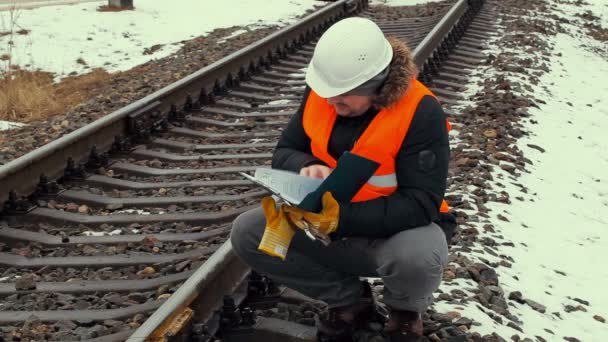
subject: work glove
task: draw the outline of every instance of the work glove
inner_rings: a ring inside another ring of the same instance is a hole
[[[322,197],[322,210],[318,213],[311,212],[292,206],[283,206],[285,212],[291,223],[297,227],[304,230],[310,238],[318,239],[326,245],[332,240],[327,235],[336,231],[338,227],[340,207],[338,203],[330,192],[325,192]]]
[[[264,197],[261,201],[261,205],[263,209],[266,221],[265,231],[257,249],[269,255],[278,257],[285,260],[290,243],[295,233],[288,220],[284,208],[287,206],[283,205],[278,211],[273,197]]]

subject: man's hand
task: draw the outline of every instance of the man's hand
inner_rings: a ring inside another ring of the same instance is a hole
[[[324,179],[328,177],[330,175],[329,174],[334,170],[324,165],[316,164],[314,164],[309,166],[305,167],[300,170],[300,175],[305,176]]]
[[[311,225],[319,232],[326,235],[335,232],[338,228],[340,207],[338,203],[330,192],[325,192],[322,197],[322,209],[320,213],[309,212],[296,207],[288,206],[283,206],[282,208],[291,222],[301,229],[305,229],[307,225]]]

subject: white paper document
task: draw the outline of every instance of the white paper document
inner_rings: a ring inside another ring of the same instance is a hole
[[[289,204],[296,206],[310,193],[316,190],[323,181],[322,179],[314,178],[303,176],[293,172],[267,168],[257,168],[253,176],[245,173],[240,173],[246,178],[260,185]]]

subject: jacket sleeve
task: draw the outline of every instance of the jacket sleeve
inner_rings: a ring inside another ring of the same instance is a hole
[[[377,238],[385,238],[404,230],[426,225],[437,219],[439,208],[445,192],[449,158],[449,145],[445,115],[439,103],[431,96],[425,96],[420,103],[396,159],[398,188],[393,194],[368,201],[353,203],[341,203],[339,227],[335,237],[350,236],[363,236]]]
[[[295,172],[299,172],[301,168],[313,164],[324,164],[322,161],[312,155],[310,144],[310,139],[305,132],[302,121],[304,108],[310,92],[310,88],[306,87],[301,104],[298,110],[292,117],[286,127],[283,131],[273,154],[271,168],[281,169]]]

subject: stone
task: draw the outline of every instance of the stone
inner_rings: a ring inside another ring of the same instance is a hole
[[[164,294],[162,294],[157,297],[158,300],[164,300],[168,299],[171,295],[172,294],[166,293]]]
[[[117,294],[111,294],[104,296],[104,298],[107,302],[117,305],[120,305],[124,303],[124,298],[121,296]]]
[[[448,311],[450,312],[446,312],[446,315],[451,317],[453,319],[460,319],[462,316],[460,312],[456,311]]]
[[[498,285],[498,276],[495,270],[491,268],[489,268],[481,272],[480,281],[480,282],[485,284],[488,285]]]
[[[546,307],[543,305],[539,303],[529,299],[525,299],[526,304],[527,304],[535,310],[539,312],[544,313],[546,312]]]
[[[69,203],[65,206],[65,210],[69,212],[78,212],[79,208],[79,206],[77,204],[73,203]]]
[[[141,293],[137,292],[132,292],[131,294],[130,292],[127,296],[128,299],[136,302],[142,304],[140,303],[144,303],[147,299],[145,295]]]
[[[464,317],[462,317],[460,318],[454,322],[452,323],[455,325],[460,326],[464,325],[467,326],[471,326],[472,322],[472,320],[468,318]]]
[[[588,301],[577,298],[575,298],[571,299],[579,303],[584,305],[588,306],[591,304]]]
[[[153,267],[149,266],[147,266],[142,270],[138,272],[138,274],[142,274],[147,275],[156,273],[156,271]]]
[[[83,254],[88,255],[94,255],[99,253],[99,250],[89,245],[84,245],[82,249]]]
[[[509,321],[507,324],[507,326],[512,328],[523,333],[523,329],[520,326],[513,322]]]
[[[15,285],[15,289],[18,291],[32,290],[36,289],[36,283],[32,274],[27,274],[16,280]]]
[[[54,323],[55,328],[60,331],[71,331],[77,328],[78,326],[77,324],[69,320],[61,320],[63,321],[58,321]]]
[[[183,271],[190,265],[191,261],[189,260],[185,260],[175,265],[175,268],[176,272],[181,272]]]
[[[513,300],[521,304],[524,304],[525,302],[525,301],[521,292],[519,291],[514,291],[509,294],[508,299]]]
[[[484,130],[483,135],[487,138],[495,138],[499,135],[498,134],[495,129]]]
[[[78,207],[78,212],[82,214],[86,214],[89,213],[90,210],[88,206],[86,205],[82,205]]]
[[[121,209],[123,208],[123,204],[121,203],[112,203],[107,205],[106,205],[105,209],[108,210],[112,211]]]
[[[602,323],[606,323],[606,322],[605,318],[599,315],[594,315],[593,318],[597,321],[601,322]]]
[[[440,313],[435,313],[431,315],[431,318],[436,321],[446,323],[451,323],[453,319],[454,318],[446,314]]]
[[[169,285],[165,285],[167,284],[159,286],[156,292],[157,297],[168,292],[169,288]]]

